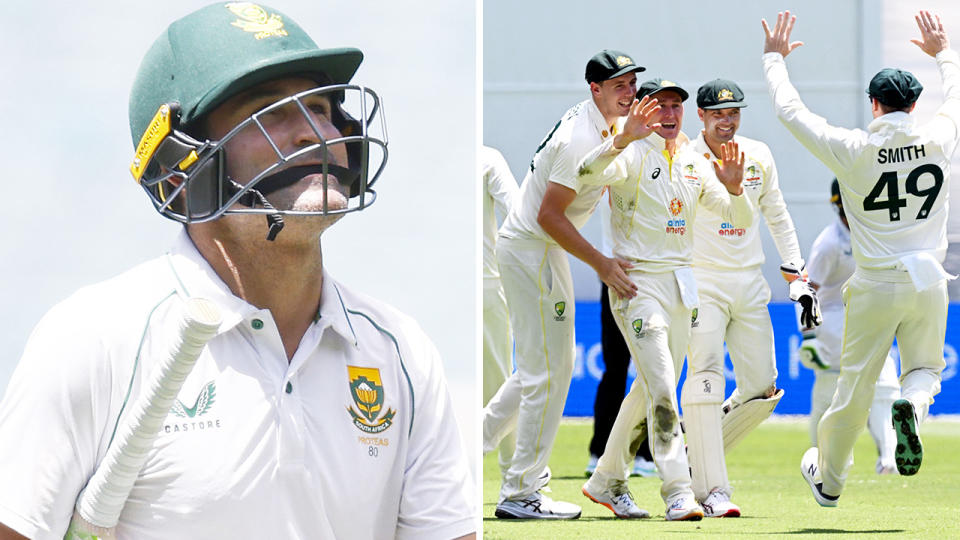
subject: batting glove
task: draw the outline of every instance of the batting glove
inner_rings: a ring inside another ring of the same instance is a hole
[[[798,355],[801,363],[804,367],[814,370],[825,370],[830,368],[824,361],[820,351],[821,346],[818,339],[811,333],[804,334],[802,343],[798,351]]]
[[[781,273],[789,285],[789,293],[790,299],[799,303],[803,309],[799,319],[804,330],[819,326],[822,322],[819,301],[813,288],[807,281],[802,267],[798,269],[795,264],[785,263],[780,266]]]

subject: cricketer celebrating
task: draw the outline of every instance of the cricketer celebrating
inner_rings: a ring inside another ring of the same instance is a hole
[[[811,390],[810,433],[811,446],[817,446],[817,429],[820,419],[831,403],[840,373],[840,355],[843,330],[843,308],[842,287],[854,272],[856,264],[853,258],[848,222],[844,210],[838,182],[835,178],[831,185],[831,202],[837,213],[837,219],[821,231],[812,245],[806,265],[811,286],[816,289],[822,306],[823,323],[815,329],[801,329],[803,340],[798,354],[802,364],[814,371],[815,381]],[[894,457],[896,439],[892,425],[891,406],[901,393],[893,357],[888,353],[878,379],[866,426],[876,445],[879,454],[874,468],[878,474],[891,474],[897,472]]]
[[[710,163],[688,145],[678,146],[686,91],[670,81],[658,78],[642,83],[638,95],[639,101],[626,121],[623,132],[594,149],[581,162],[578,175],[583,184],[611,186],[611,225],[614,255],[632,263],[628,274],[637,288],[637,295],[631,298],[609,295],[611,309],[639,373],[621,407],[595,471],[581,489],[588,498],[611,509],[619,518],[645,518],[650,514],[635,504],[626,484],[635,449],[629,448],[639,433],[648,428],[654,460],[662,480],[661,495],[666,504],[666,520],[699,520],[704,515],[691,490],[689,467],[679,420],[676,392],[677,378],[689,343],[691,315],[698,305],[697,287],[691,267],[694,236],[692,231],[700,204],[710,208],[738,227],[750,226],[754,212],[750,199],[743,194],[743,157],[734,141],[720,147],[722,164]],[[643,106],[654,101],[659,109],[646,114]]]
[[[730,501],[731,492],[725,464],[725,452],[770,415],[783,393],[775,387],[777,374],[773,330],[767,306],[772,293],[762,273],[764,257],[760,235],[760,215],[765,220],[784,266],[795,277],[803,266],[795,228],[780,190],[776,166],[769,148],[763,143],[737,134],[741,120],[741,109],[747,106],[742,90],[734,81],[717,79],[701,85],[697,93],[697,112],[704,128],[692,143],[694,152],[718,160],[721,144],[735,141],[745,154],[743,187],[754,208],[753,225],[746,227],[735,227],[709,208],[700,209],[694,226],[693,268],[700,297],[698,313],[692,324],[687,373],[681,396],[693,490],[707,517],[738,517],[741,510]],[[724,342],[729,351],[737,386],[725,403]],[[814,291],[800,278],[791,289],[794,299],[805,296],[808,309],[817,309]]]
[[[960,58],[949,47],[948,37],[939,18],[921,10],[915,17],[922,39],[911,41],[936,60],[943,81],[946,99],[930,122],[917,126],[910,114],[923,87],[910,72],[884,68],[871,79],[868,89],[874,119],[866,130],[837,128],[807,109],[789,80],[784,57],[803,44],[789,40],[796,19],[787,12],[779,13],[773,30],[762,20],[765,37],[763,73],[778,116],[793,135],[836,174],[850,227],[851,243],[856,270],[844,289],[845,318],[840,374],[832,403],[819,423],[818,446],[805,452],[800,468],[817,502],[823,506],[836,506],[846,480],[853,444],[866,422],[876,382],[894,337],[899,345],[901,360],[901,398],[891,406],[897,439],[895,460],[900,474],[916,474],[923,458],[918,428],[940,388],[948,300],[946,280],[954,278],[945,272],[941,264],[945,256],[951,156],[960,140]]]
[[[500,490],[500,501],[495,511],[497,518],[572,519],[580,517],[580,507],[571,503],[554,501],[540,492],[571,380],[575,356],[574,327],[574,293],[567,252],[589,263],[605,283],[619,295],[633,295],[635,287],[624,271],[629,263],[603,255],[577,232],[594,212],[603,191],[603,186],[584,186],[577,176],[577,164],[587,152],[616,133],[634,101],[637,71],[644,71],[625,53],[605,49],[588,60],[585,73],[592,97],[570,108],[542,141],[533,158],[520,190],[520,198],[510,211],[498,234],[497,255],[516,345],[516,369],[483,411],[483,451],[491,451],[516,422],[516,448]]]
[[[186,298],[200,296],[218,305],[223,321],[195,364],[140,469],[115,529],[116,538],[157,539],[186,538],[474,538],[473,492],[438,353],[418,325],[408,317],[335,281],[322,263],[320,235],[346,213],[366,208],[376,197],[371,188],[387,160],[378,96],[366,87],[348,84],[364,57],[358,48],[320,48],[295,21],[271,8],[245,3],[215,3],[173,22],[146,53],[134,82],[129,104],[131,133],[137,150],[130,170],[160,213],[185,225],[170,252],[110,280],[81,290],[49,311],[33,331],[0,410],[0,539],[63,539],[79,493],[102,461],[129,401],[146,392],[147,375],[168,352],[168,341]]]

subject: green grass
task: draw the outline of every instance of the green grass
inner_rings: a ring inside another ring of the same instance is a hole
[[[610,511],[581,495],[591,424],[583,421],[566,421],[562,423],[550,463],[553,475],[550,497],[582,505],[583,513],[579,520],[554,522],[500,520],[493,517],[499,489],[499,475],[495,451],[485,456],[483,477],[483,538],[524,540],[573,538],[606,539],[629,538],[762,538],[777,537],[803,539],[813,538],[878,539],[960,538],[960,423],[954,420],[936,420],[924,424],[920,430],[924,446],[923,466],[918,474],[912,477],[880,476],[875,473],[876,449],[865,431],[855,446],[855,461],[837,508],[822,508],[817,505],[799,471],[799,459],[808,446],[807,423],[804,419],[765,422],[728,454],[727,461],[734,502],[740,506],[744,517],[733,519],[705,519],[699,522],[665,522],[658,478],[631,478],[630,486],[638,505],[651,513],[651,520],[617,520]]]

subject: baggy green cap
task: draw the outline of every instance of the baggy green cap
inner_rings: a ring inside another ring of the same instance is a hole
[[[636,65],[631,56],[621,51],[605,49],[593,56],[588,62],[585,69],[585,78],[588,83],[601,82],[612,79],[631,72],[640,72],[645,71],[644,67]]]
[[[869,83],[867,94],[881,103],[889,107],[900,108],[905,108],[916,102],[922,91],[923,87],[909,71],[891,68],[885,68],[876,74]]]
[[[719,78],[703,84],[698,90],[697,95],[697,106],[702,109],[713,110],[713,109],[742,108],[748,106],[744,101],[744,94],[738,85],[734,81]]]
[[[688,92],[672,81],[661,78],[655,78],[642,83],[637,91],[636,98],[641,99],[646,96],[654,94],[661,91],[671,90],[679,94],[681,101],[685,101],[689,96]]]
[[[133,145],[137,145],[159,107],[165,103],[176,102],[180,105],[181,123],[187,125],[206,114],[231,97],[263,82],[287,76],[325,74],[333,84],[347,83],[357,70],[363,58],[362,52],[354,48],[320,49],[304,30],[288,17],[269,7],[246,2],[222,3],[207,6],[172,23],[150,48],[142,61],[132,88],[129,105],[129,120]]]

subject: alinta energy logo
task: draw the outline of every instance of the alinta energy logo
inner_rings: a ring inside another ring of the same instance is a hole
[[[667,221],[665,232],[668,234],[673,234],[684,235],[686,231],[685,223],[685,219],[676,217]],[[672,216],[679,216],[683,209],[684,205],[682,201],[676,198],[673,198],[668,206],[669,211]]]
[[[746,228],[737,228],[732,224],[728,222],[722,222],[718,231],[718,235],[722,237],[740,237],[744,236],[746,232]]]
[[[384,412],[385,393],[381,378],[379,369],[354,366],[347,366],[348,372],[350,394],[356,408],[348,405],[347,409],[355,426],[365,433],[381,433],[391,426],[396,413],[393,409],[387,408]]]
[[[556,303],[554,307],[554,311],[556,315],[554,318],[555,321],[564,321],[565,319],[564,315],[565,309],[565,301],[561,301]]]
[[[216,401],[216,382],[212,380],[202,387],[193,402],[193,406],[188,406],[176,398],[168,414],[183,420],[163,425],[163,433],[174,433],[221,428],[221,422],[219,418],[202,418],[210,412]]]

